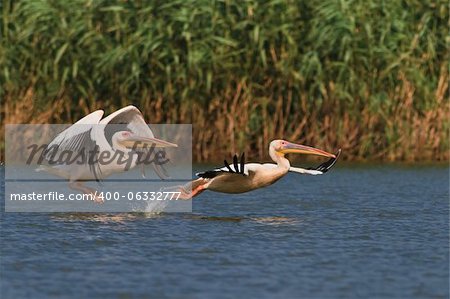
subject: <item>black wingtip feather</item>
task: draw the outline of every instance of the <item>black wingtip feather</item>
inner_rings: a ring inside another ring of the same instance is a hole
[[[215,177],[221,173],[223,172],[217,171],[204,171],[206,172],[197,173],[196,175],[201,178],[210,179]]]
[[[325,173],[331,169],[337,161],[341,153],[341,149],[339,149],[337,153],[334,155],[337,157],[329,159],[325,162],[314,168],[312,167],[307,169],[311,170],[315,170],[320,171],[323,173]]]
[[[224,165],[226,166],[229,171],[229,172],[233,173],[233,171],[230,166],[226,160],[224,160]]]
[[[236,173],[239,173],[238,158],[239,157],[235,154],[233,158],[233,160],[234,168]]]
[[[211,179],[221,174],[226,173],[234,173],[241,174],[245,176],[246,176],[245,171],[245,155],[243,152],[240,158],[240,160],[238,163],[238,156],[235,154],[233,158],[233,166],[235,169],[233,170],[230,165],[226,160],[224,160],[224,164],[228,171],[220,170],[219,169],[202,172],[196,173],[196,176],[207,179]]]

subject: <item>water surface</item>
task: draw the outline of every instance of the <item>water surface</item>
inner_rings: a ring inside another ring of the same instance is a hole
[[[1,298],[149,298],[406,298],[449,298],[449,169],[445,167],[415,167],[379,166],[347,167],[339,165],[328,174],[315,177],[296,174],[290,174],[271,187],[240,195],[225,195],[206,191],[194,199],[193,213],[161,214],[136,213],[104,215],[89,214],[1,213]]]

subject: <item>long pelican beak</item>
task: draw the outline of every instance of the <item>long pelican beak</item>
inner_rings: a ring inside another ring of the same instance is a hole
[[[132,135],[130,136],[125,138],[120,141],[124,146],[131,148],[135,147],[136,148],[150,148],[153,146],[157,148],[178,147],[178,145],[170,142],[155,138],[144,137],[142,136]]]
[[[336,158],[336,156],[335,155],[316,148],[308,146],[287,142],[282,148],[279,152],[286,154],[290,153],[307,154],[323,156],[327,157]]]

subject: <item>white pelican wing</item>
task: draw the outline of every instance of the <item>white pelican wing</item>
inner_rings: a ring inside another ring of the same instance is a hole
[[[151,138],[155,137],[153,133],[146,123],[140,110],[134,106],[130,105],[119,110],[113,113],[100,121],[100,124],[106,124],[123,125],[128,130],[138,135],[147,137]]]
[[[101,172],[100,168],[92,163],[90,163],[88,158],[91,152],[95,151],[97,144],[95,134],[94,126],[99,123],[101,118],[104,114],[104,110],[98,110],[91,113],[78,121],[73,125],[66,129],[55,137],[55,138],[47,147],[43,154],[44,154],[45,159],[50,165],[59,166],[68,165],[66,160],[70,160],[73,165],[77,161],[82,160],[84,165],[89,164],[90,171],[93,173],[96,179],[98,178],[98,173]],[[64,157],[67,159],[58,160]],[[70,153],[70,157],[66,155]]]
[[[98,124],[104,113],[104,110],[98,110],[91,113],[81,119],[71,126],[60,133],[55,138],[48,146],[49,148],[56,145],[62,148],[66,145],[71,144],[77,139],[78,139],[80,135],[86,134],[88,132],[92,131],[93,125]]]
[[[316,167],[311,167],[306,169],[302,168],[294,167],[290,167],[288,171],[293,172],[304,174],[315,175],[320,175],[325,173],[331,169],[334,166],[338,159],[340,155],[341,151],[341,149],[339,149],[335,156],[337,157],[333,158],[332,158]]]

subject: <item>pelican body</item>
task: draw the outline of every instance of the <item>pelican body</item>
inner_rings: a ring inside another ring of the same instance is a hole
[[[68,180],[70,188],[92,195],[97,194],[96,190],[83,185],[83,181],[98,181],[116,173],[124,172],[135,167],[138,163],[139,157],[156,148],[177,147],[177,145],[154,137],[153,133],[145,122],[142,113],[135,106],[127,106],[102,119],[104,111],[100,110],[95,111],[84,117],[62,132],[48,145],[46,150],[43,154],[45,164],[40,166],[36,171],[45,171]],[[162,165],[152,164],[155,171],[161,178],[169,176]],[[68,153],[74,155],[75,159],[67,161],[58,160],[55,156],[63,156]],[[94,198],[98,202],[102,201],[98,198]]]
[[[269,155],[276,164],[272,163],[258,164],[260,163],[249,163],[245,164],[245,158],[243,154],[239,162],[236,154],[231,165],[225,160],[225,167],[219,168],[204,172],[196,173],[200,178],[181,188],[182,195],[181,198],[185,199],[189,199],[197,195],[206,190],[224,193],[242,193],[265,187],[271,185],[290,172],[313,175],[319,175],[325,173],[335,164],[340,153],[340,149],[336,155],[312,147],[293,143],[283,140],[275,140],[270,143],[269,150]],[[305,169],[291,166],[289,161],[284,155],[289,153],[308,154],[323,156],[331,159],[315,168]]]

